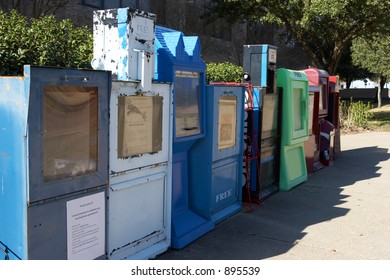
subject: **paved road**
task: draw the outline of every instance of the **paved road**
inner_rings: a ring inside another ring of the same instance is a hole
[[[264,204],[250,213],[243,211],[217,225],[215,229],[181,250],[170,250],[156,259],[163,260],[189,260],[211,259],[215,260],[270,259],[295,259],[299,260],[338,259],[364,260],[369,259],[390,259],[390,132],[373,132],[350,135],[346,135],[341,137],[342,155],[335,161],[333,166],[322,169],[309,177],[308,181],[287,192],[280,192],[266,200]]]

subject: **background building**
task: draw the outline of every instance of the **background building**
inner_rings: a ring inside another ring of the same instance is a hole
[[[0,0],[0,8],[4,10],[15,9],[28,17],[37,17],[42,14],[53,14],[59,19],[69,18],[78,26],[89,26],[92,30],[92,18],[94,10],[125,7],[143,10],[157,14],[157,24],[163,26],[181,31],[187,35],[196,35],[200,37],[202,49],[202,56],[205,62],[230,62],[242,66],[242,53],[244,44],[270,44],[278,46],[278,66],[293,69],[303,69],[310,65],[310,61],[299,45],[294,42],[288,42],[282,32],[272,25],[265,25],[254,23],[230,24],[221,18],[209,23],[205,20],[204,14],[208,0],[83,0]]]

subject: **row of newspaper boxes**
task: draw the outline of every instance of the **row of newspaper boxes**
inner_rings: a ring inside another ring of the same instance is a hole
[[[206,67],[201,58],[201,49],[198,36],[186,36],[181,32],[155,25],[155,15],[126,8],[94,12],[94,70],[87,70],[25,66],[23,77],[0,77],[0,168],[1,182],[0,205],[0,251],[9,259],[149,259],[171,248],[181,249],[214,228],[216,224],[242,210],[242,200],[256,203],[279,190],[288,190],[307,180],[307,174],[331,163],[340,150],[337,104],[338,100],[337,77],[329,77],[326,72],[315,69],[300,71],[276,68],[277,48],[267,45],[244,46],[244,80],[242,84],[216,83],[205,86]]]

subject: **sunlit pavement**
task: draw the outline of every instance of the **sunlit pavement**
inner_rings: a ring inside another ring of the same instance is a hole
[[[342,155],[334,161],[333,166],[323,168],[310,176],[307,181],[288,192],[280,192],[267,199],[262,206],[253,205],[253,211],[249,212],[244,209],[239,213],[217,225],[215,229],[181,250],[170,250],[156,259],[162,260],[177,259],[213,259],[217,260],[228,259],[296,259],[300,260],[337,259],[357,260],[364,259],[390,259],[390,132],[372,132],[341,136]]]

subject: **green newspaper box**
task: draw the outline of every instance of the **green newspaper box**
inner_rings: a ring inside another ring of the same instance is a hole
[[[308,138],[308,80],[306,74],[301,71],[295,71],[282,68],[277,70],[277,87],[281,90],[282,98],[282,113],[281,148],[281,153],[279,187],[283,191],[287,191],[307,180],[307,172],[305,160],[304,143]]]

